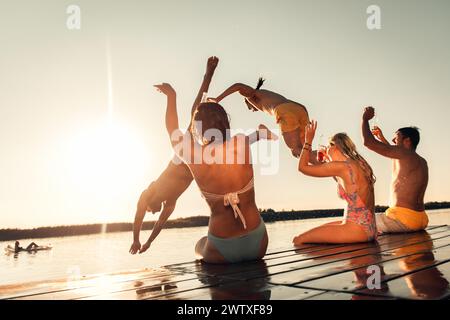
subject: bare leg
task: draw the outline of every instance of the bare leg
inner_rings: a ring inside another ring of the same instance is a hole
[[[334,244],[341,243],[350,243],[367,242],[368,238],[365,232],[356,224],[349,222],[342,224],[326,224],[312,229],[306,232],[301,234],[293,239],[294,245],[300,245],[306,243],[330,243]]]
[[[35,248],[39,246],[35,243],[33,242],[29,244],[26,249],[27,251],[29,250],[33,250],[31,249]]]
[[[205,237],[202,237],[196,244],[195,249],[195,253],[196,259],[201,260],[203,259],[203,255],[204,249],[207,239],[206,235]]]
[[[262,124],[261,123],[258,127],[258,131],[260,132],[260,137],[262,137],[268,140],[277,140],[278,138],[278,136],[274,133],[266,126]]]
[[[391,218],[390,218],[384,213],[378,213],[375,215],[378,232],[379,234],[386,233],[403,233],[410,232],[413,230],[410,230],[406,227],[400,222]]]
[[[205,236],[200,239],[197,243],[195,247],[195,249],[196,259],[201,260],[208,263],[226,263],[226,261],[214,246],[209,242],[207,237]]]
[[[260,251],[259,254],[259,258],[263,258],[264,257],[267,250],[268,244],[268,238],[267,229],[264,234],[263,239],[261,241]]]
[[[146,195],[142,201],[146,201],[147,211],[158,212],[161,210],[162,202],[172,199],[176,202],[176,201],[189,186],[193,179],[192,175],[185,163],[176,165],[171,160],[168,165],[156,181],[152,182],[146,191]]]

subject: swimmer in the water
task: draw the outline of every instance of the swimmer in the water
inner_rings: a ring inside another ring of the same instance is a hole
[[[28,245],[25,249],[22,247],[20,247],[20,245],[19,241],[15,241],[15,245],[14,249],[15,253],[19,253],[21,251],[32,251],[32,250],[37,248],[38,246],[37,244],[33,242]]]

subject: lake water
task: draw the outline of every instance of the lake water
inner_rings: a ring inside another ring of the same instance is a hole
[[[128,251],[132,242],[132,232],[126,232],[84,236],[38,239],[34,242],[41,244],[53,244],[53,250],[33,253],[22,252],[16,255],[4,253],[0,257],[0,285],[54,279],[62,279],[76,275],[83,275],[135,270],[147,268],[157,268],[165,265],[190,261],[194,260],[194,248],[196,241],[207,234],[207,227],[196,227],[192,228],[176,228],[163,230],[147,252],[140,255],[130,255]],[[325,218],[321,219],[315,219],[275,222],[266,224],[269,236],[269,244],[268,251],[274,251],[281,248],[287,248],[291,246],[292,238],[301,232],[324,223],[339,220],[335,218]],[[450,209],[429,211],[430,225],[437,225],[450,224]],[[141,235],[141,243],[145,242],[151,231],[143,231]],[[9,244],[13,245],[13,242],[0,242],[0,247],[4,248]],[[25,240],[21,242],[21,246],[27,246],[32,240]]]

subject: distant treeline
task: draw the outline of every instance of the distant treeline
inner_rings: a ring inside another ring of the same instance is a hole
[[[0,241],[6,241],[24,239],[30,239],[58,237],[86,235],[117,232],[127,232],[132,231],[133,223],[111,223],[107,224],[101,224],[79,225],[67,226],[45,227],[24,230],[18,229],[0,229]],[[269,222],[293,220],[332,217],[338,217],[343,216],[344,209],[301,210],[303,211],[276,211],[272,209],[260,209],[261,215],[265,222]],[[207,226],[209,221],[209,216],[193,216],[195,217],[181,218],[167,221],[164,228],[183,228],[190,227]],[[430,202],[425,204],[426,210],[441,209],[445,209],[450,208],[450,202]],[[156,222],[153,221],[143,223],[143,230],[151,230]],[[386,206],[376,206],[375,212],[384,212],[388,207]]]

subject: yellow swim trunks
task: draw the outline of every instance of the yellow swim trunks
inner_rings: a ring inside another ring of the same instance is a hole
[[[425,229],[428,225],[428,217],[425,211],[421,211],[421,212],[401,207],[392,207],[387,209],[385,213],[387,217],[400,222],[407,228],[412,231],[417,231]]]
[[[283,133],[292,131],[300,127],[301,132],[304,132],[306,126],[309,122],[309,117],[307,112],[305,108],[301,105],[297,103],[293,102],[288,102],[278,105],[274,110],[274,114],[276,118],[276,121],[279,125],[282,132]]]

